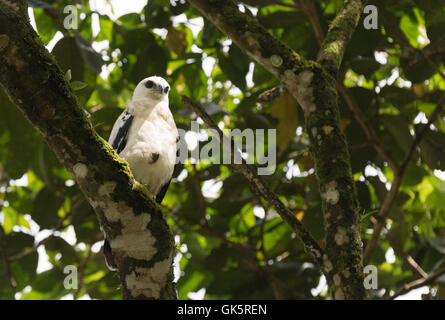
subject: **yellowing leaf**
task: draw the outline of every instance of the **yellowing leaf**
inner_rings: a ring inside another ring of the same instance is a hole
[[[285,93],[281,98],[277,100],[272,104],[271,111],[272,116],[273,116],[279,120],[277,128],[277,137],[279,150],[280,152],[284,151],[287,147],[289,143],[295,136],[298,123],[298,108],[296,100],[288,93]]]
[[[300,211],[296,214],[296,218],[301,222],[304,216],[304,211]]]

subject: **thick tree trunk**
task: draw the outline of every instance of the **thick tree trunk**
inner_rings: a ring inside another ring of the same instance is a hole
[[[160,209],[146,189],[133,178],[128,166],[114,151],[93,129],[84,112],[78,105],[75,96],[53,56],[49,54],[28,21],[25,9],[10,2],[1,0],[0,5],[0,82],[12,100],[39,131],[63,164],[74,177],[83,193],[95,210],[105,234],[111,244],[122,284],[123,298],[128,299],[176,299],[173,281],[172,263],[175,250],[173,237]]]

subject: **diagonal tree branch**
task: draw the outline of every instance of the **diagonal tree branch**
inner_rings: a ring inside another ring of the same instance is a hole
[[[359,106],[355,98],[348,88],[345,87],[342,83],[342,79],[339,79],[336,85],[337,91],[341,93],[347,105],[355,118],[362,128],[371,143],[381,158],[386,161],[392,170],[397,171],[399,166],[386,148],[377,134],[369,120],[359,107]],[[307,16],[311,23],[315,35],[320,45],[322,45],[325,38],[325,35],[318,14],[315,4],[309,0],[300,0],[302,5],[303,11]]]
[[[330,25],[328,31],[319,51],[317,61],[331,73],[335,77],[336,77],[348,43],[361,15],[363,6],[362,1],[358,0],[345,0],[343,6],[337,14],[335,18]]]
[[[316,38],[320,45],[323,41],[325,38],[325,33],[320,21],[317,6],[318,5],[311,0],[294,0],[295,3],[299,3],[302,9],[302,12],[307,16],[310,21],[312,27]]]
[[[243,161],[241,164],[236,164],[233,160],[236,151],[232,142],[222,131],[208,114],[204,110],[202,106],[184,95],[182,98],[183,103],[191,110],[201,117],[208,127],[218,132],[218,138],[221,144],[222,145],[226,144],[231,151],[232,162],[230,166],[236,171],[242,174],[248,181],[250,186],[255,193],[266,200],[288,224],[301,240],[302,241],[306,252],[317,262],[319,266],[323,266],[322,259],[321,259],[323,252],[317,243],[296,217],[292,211],[287,208],[277,196],[252,169],[253,168]]]
[[[80,188],[97,213],[101,226],[112,246],[115,260],[118,265],[124,299],[176,299],[173,284],[172,262],[175,248],[172,234],[159,207],[145,188],[135,181],[126,162],[119,158],[112,148],[94,131],[83,110],[79,107],[75,96],[53,56],[49,54],[30,25],[25,11],[5,1],[0,1],[0,83],[13,101],[29,120],[41,133],[43,137],[62,163],[75,178]]]
[[[426,278],[421,278],[404,285],[404,286],[396,292],[393,296],[389,297],[389,300],[392,300],[398,297],[407,293],[412,290],[428,285],[434,284],[437,280],[439,278],[444,275],[445,275],[445,268],[443,268],[436,272],[436,273],[432,274]]]
[[[428,277],[427,273],[423,270],[419,264],[415,261],[413,257],[405,252],[401,244],[390,234],[388,230],[384,227],[382,230],[382,234],[383,233],[396,254],[397,255],[408,263],[413,270],[414,271],[418,273],[422,278],[426,278]],[[371,217],[371,221],[376,224],[376,219],[373,217]]]

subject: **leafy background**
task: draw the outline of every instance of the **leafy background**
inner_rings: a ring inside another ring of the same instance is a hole
[[[268,103],[257,103],[261,93],[280,84],[270,74],[248,57],[214,26],[184,1],[150,0],[138,10],[120,16],[110,8],[125,5],[125,1],[43,1],[29,0],[30,11],[42,41],[55,56],[96,129],[104,138],[108,138],[113,123],[131,97],[134,87],[141,79],[154,74],[165,77],[171,85],[170,106],[179,128],[190,130],[190,121],[196,117],[180,103],[180,95],[185,94],[203,102],[214,119],[226,128],[277,129],[278,141],[277,166],[274,174],[265,178],[267,182],[324,247],[324,236],[320,197],[303,124],[303,114],[294,99],[286,94]],[[0,251],[0,299],[52,299],[69,298],[120,299],[118,276],[106,268],[101,250],[103,240],[95,214],[81,194],[72,177],[59,163],[35,129],[29,124],[0,88]],[[213,165],[209,158],[196,163],[190,160],[179,169],[163,203],[164,209],[178,246],[175,271],[179,298],[230,299],[325,299],[327,292],[324,277],[305,255],[301,244],[288,227],[266,203],[252,193],[243,177],[222,165]],[[412,132],[426,122],[445,87],[445,82],[426,59],[425,54],[443,70],[445,61],[445,0],[400,0],[395,2],[371,1],[379,10],[379,30],[364,30],[362,18],[345,55],[340,79],[351,91],[381,139],[397,160],[401,161],[414,139]],[[378,268],[378,290],[370,290],[370,298],[387,298],[403,284],[419,278],[405,259],[408,254],[429,274],[445,266],[445,171],[445,123],[442,115],[427,132],[417,155],[409,165],[387,226],[390,237],[382,237],[371,262]],[[393,173],[377,154],[340,96],[342,130],[347,136],[363,218],[361,223],[363,242],[369,239],[372,228],[369,217],[377,212],[393,178]],[[302,13],[292,8],[294,1],[239,1],[240,9],[255,17],[273,34],[306,58],[315,59],[318,44],[309,21]],[[332,20],[342,1],[320,0],[317,4],[324,27]],[[76,5],[80,17],[78,30],[67,30],[62,27],[64,5]],[[63,286],[65,265],[79,267],[79,290],[66,290]],[[421,289],[423,299],[445,299],[445,280],[442,276],[437,285]],[[202,124],[200,135],[187,134],[188,148],[205,145],[205,128]]]

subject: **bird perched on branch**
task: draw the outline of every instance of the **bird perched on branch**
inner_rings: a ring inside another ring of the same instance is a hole
[[[141,81],[136,87],[131,101],[115,122],[108,141],[120,156],[129,163],[132,172],[136,180],[145,185],[158,203],[164,198],[172,177],[177,157],[177,143],[179,136],[174,120],[169,108],[168,94],[171,89],[165,79],[156,76],[152,76]],[[104,248],[107,264],[111,269],[116,267],[112,258],[110,245],[105,239]]]

